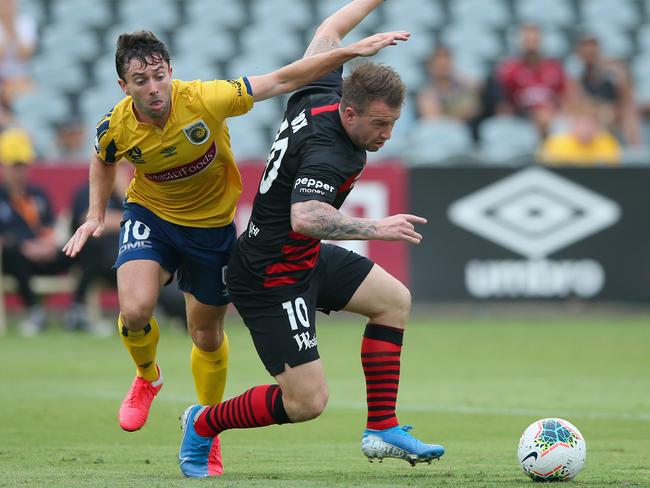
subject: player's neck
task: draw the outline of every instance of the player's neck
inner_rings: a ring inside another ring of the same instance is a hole
[[[149,117],[145,114],[139,111],[134,103],[132,103],[133,112],[138,122],[146,124],[155,126],[162,130],[169,119],[171,112],[171,107],[164,116],[159,118],[155,118]]]

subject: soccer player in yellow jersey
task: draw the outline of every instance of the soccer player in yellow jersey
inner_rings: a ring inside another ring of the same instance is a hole
[[[116,165],[125,160],[135,166],[135,175],[128,190],[116,264],[120,310],[118,325],[121,338],[136,365],[136,377],[119,410],[119,424],[126,431],[136,431],[145,424],[153,399],[162,387],[163,379],[156,357],[159,329],[153,313],[161,287],[169,283],[175,274],[186,301],[188,328],[192,339],[191,366],[199,403],[213,406],[221,401],[225,384],[228,355],[228,340],[222,327],[229,297],[224,284],[225,270],[236,235],[233,220],[236,202],[241,192],[241,179],[231,151],[226,118],[243,114],[251,109],[254,102],[292,91],[318,78],[355,56],[370,56],[387,46],[407,39],[410,34],[403,32],[376,34],[351,45],[298,61],[268,74],[240,78],[236,80],[192,81],[173,80],[167,47],[148,30],[121,35],[117,41],[116,58],[118,82],[126,96],[97,125],[96,151],[90,162],[90,204],[86,220],[64,246],[66,255],[75,256],[90,237],[102,235],[106,205],[115,179]],[[212,475],[222,473],[219,447],[217,442],[210,454]]]

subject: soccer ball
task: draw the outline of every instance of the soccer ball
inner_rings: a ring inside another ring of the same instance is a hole
[[[575,426],[566,420],[555,418],[547,418],[533,422],[523,433],[520,439],[518,450],[518,460],[524,471],[535,481],[563,481],[572,479],[581,471],[584,465],[586,456],[586,444],[583,436]]]

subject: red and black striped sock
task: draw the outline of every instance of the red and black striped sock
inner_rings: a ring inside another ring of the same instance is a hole
[[[395,412],[398,390],[400,371],[400,356],[403,338],[403,329],[368,323],[365,330],[361,348],[362,365],[366,380],[368,411],[367,428],[377,430],[387,429],[399,425]]]
[[[289,423],[290,421],[284,408],[281,388],[277,385],[260,385],[252,388],[240,395],[204,410],[194,424],[195,429],[198,434],[205,437],[213,437],[218,435],[224,430],[240,428],[251,428],[277,424]]]

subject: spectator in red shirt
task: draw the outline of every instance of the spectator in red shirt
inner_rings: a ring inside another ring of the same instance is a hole
[[[539,27],[533,24],[526,24],[521,27],[519,35],[520,51],[519,56],[503,61],[497,71],[497,79],[502,87],[505,101],[509,106],[513,113],[528,117],[536,124],[542,137],[546,136],[550,123],[561,110],[569,91],[569,83],[561,63],[555,59],[545,58],[541,50],[541,33]]]

